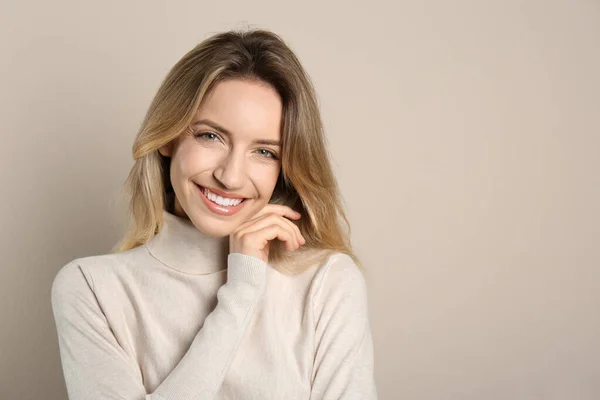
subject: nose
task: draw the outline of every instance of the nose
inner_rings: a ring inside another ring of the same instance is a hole
[[[214,171],[213,175],[223,186],[225,188],[229,190],[236,190],[243,187],[245,171],[244,161],[245,162],[243,153],[239,152],[229,151],[226,156],[221,159]]]

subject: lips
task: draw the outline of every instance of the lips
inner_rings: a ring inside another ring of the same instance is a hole
[[[238,213],[241,209],[245,207],[247,203],[245,198],[238,204],[234,206],[223,206],[216,203],[211,200],[204,194],[205,188],[200,185],[195,184],[198,188],[198,192],[201,199],[208,209],[215,214],[226,216],[230,216]]]
[[[241,199],[241,200],[240,204],[244,202],[247,198],[239,196],[231,196],[225,195],[213,190],[205,188],[201,185],[197,184],[196,185],[204,194],[205,189],[209,191],[211,193],[220,197],[228,199],[232,199],[236,200]]]

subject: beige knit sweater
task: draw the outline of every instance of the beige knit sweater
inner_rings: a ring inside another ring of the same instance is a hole
[[[366,285],[362,274],[349,256],[339,253],[297,275],[284,275],[258,258],[237,253],[227,254],[225,262],[215,249],[215,240],[196,229],[191,222],[164,211],[165,224],[160,232],[146,244],[126,252],[77,258],[61,268],[53,282],[51,300],[58,336],[61,361],[70,400],[104,399],[135,400],[270,399],[376,399],[372,340],[368,314]]]

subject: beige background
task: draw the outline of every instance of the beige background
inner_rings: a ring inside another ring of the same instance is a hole
[[[600,1],[370,1],[352,5],[347,2],[175,1],[2,1],[0,10],[1,237],[0,300],[0,399],[66,399],[50,302],[51,281],[60,267],[76,257],[105,253],[121,234],[124,205],[118,193],[132,163],[130,152],[134,135],[162,78],[181,56],[210,33],[243,26],[270,28],[285,38],[304,63],[318,91],[334,160],[353,226],[353,243],[368,268],[378,387],[382,399],[600,399]]]

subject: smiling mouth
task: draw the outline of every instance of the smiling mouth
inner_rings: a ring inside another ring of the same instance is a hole
[[[223,197],[219,195],[213,193],[208,189],[200,185],[196,184],[196,185],[201,191],[206,198],[213,203],[218,205],[222,207],[236,207],[248,199],[246,198],[239,199]]]

